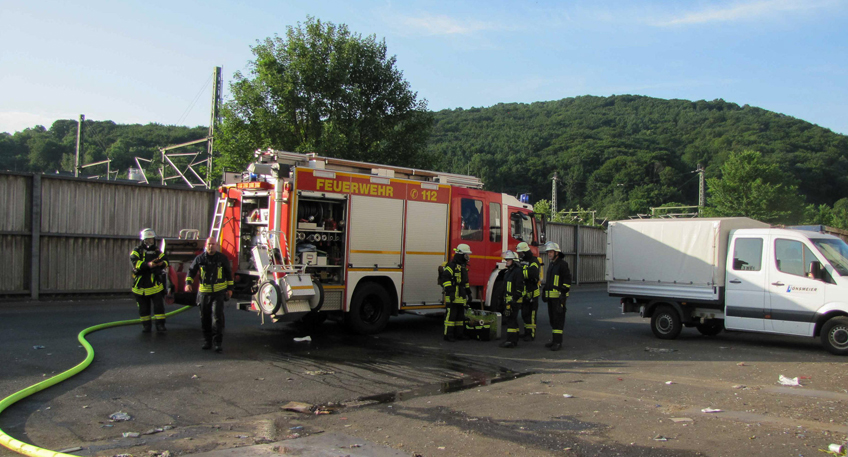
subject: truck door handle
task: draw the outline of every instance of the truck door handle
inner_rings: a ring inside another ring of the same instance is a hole
[[[731,280],[728,282],[735,284],[741,284],[741,280],[735,279]]]
[[[779,282],[775,282],[771,284],[777,286],[781,286],[785,285],[783,283],[778,281]]]

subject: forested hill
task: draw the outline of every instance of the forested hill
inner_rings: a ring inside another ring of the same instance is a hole
[[[480,176],[488,189],[514,194],[531,193],[531,201],[551,198],[551,177],[556,171],[561,179],[558,196],[560,210],[581,207],[598,210],[600,216],[618,220],[666,203],[697,204],[697,175],[692,172],[700,162],[706,167],[708,177],[720,177],[719,169],[732,152],[751,150],[761,152],[766,160],[775,162],[794,179],[807,204],[833,204],[848,195],[848,137],[797,119],[757,108],[719,101],[668,100],[624,95],[607,97],[588,96],[528,104],[500,104],[486,108],[445,110],[432,113],[434,120],[428,148],[439,170]],[[151,178],[159,166],[157,148],[205,138],[207,128],[158,125],[122,125],[109,121],[86,120],[82,164],[112,158],[111,168],[125,178],[127,169],[135,166],[134,157],[153,159],[147,170]],[[11,134],[0,132],[0,170],[49,172],[72,171],[77,121],[58,120],[48,129],[38,126]],[[204,143],[179,152],[204,151]],[[86,174],[102,174],[106,169],[88,169]]]
[[[721,100],[707,101],[666,100],[639,96],[621,95],[606,97],[587,96],[527,104],[500,104],[487,108],[445,110],[434,113],[435,123],[429,146],[430,152],[439,157],[445,170],[476,175],[483,179],[488,189],[515,194],[531,192],[531,201],[551,198],[551,178],[555,170],[561,178],[558,208],[588,207],[612,218],[647,212],[650,207],[672,202],[694,205],[698,200],[697,175],[692,173],[700,162],[706,167],[708,177],[719,175],[719,168],[732,151],[753,150],[761,152],[766,159],[775,161],[797,181],[798,189],[810,203],[831,205],[848,194],[848,137],[794,118],[750,106],[741,106]]]
[[[157,124],[117,124],[111,121],[85,120],[81,164],[89,164],[111,158],[110,170],[119,170],[119,177],[126,177],[128,168],[135,167],[135,157],[152,160],[152,164],[141,163],[148,168],[148,176],[154,176],[160,162],[158,148],[204,138],[208,135],[208,127],[196,127],[168,126]],[[74,167],[77,128],[78,122],[74,120],[58,120],[48,129],[40,125],[12,134],[0,132],[0,170],[41,172],[50,173],[58,171],[72,172]],[[205,143],[175,152],[206,151]],[[105,174],[105,165],[87,170],[86,174]]]

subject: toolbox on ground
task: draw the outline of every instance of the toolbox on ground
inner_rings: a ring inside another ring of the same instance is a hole
[[[486,341],[489,340],[499,339],[501,336],[502,318],[501,313],[469,308],[466,311],[465,330],[467,335],[472,338]]]

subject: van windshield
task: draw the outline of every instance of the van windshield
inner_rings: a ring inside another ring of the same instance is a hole
[[[828,260],[840,276],[848,276],[848,246],[844,241],[837,239],[810,239],[813,243],[827,260]]]

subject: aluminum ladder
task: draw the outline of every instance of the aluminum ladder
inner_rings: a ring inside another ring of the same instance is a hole
[[[218,198],[212,223],[211,225],[209,237],[214,239],[220,243],[220,233],[223,225],[228,199],[227,195],[224,194]]]

